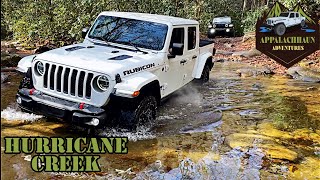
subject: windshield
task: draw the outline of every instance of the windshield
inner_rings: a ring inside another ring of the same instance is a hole
[[[223,24],[231,23],[231,18],[229,17],[216,17],[218,18],[214,18],[213,21],[214,24],[225,23]]]
[[[125,18],[109,16],[99,16],[93,26],[89,33],[88,37],[90,38],[102,40],[104,41],[133,46],[154,50],[161,50],[164,45],[167,33],[168,25],[151,22]]]
[[[289,13],[282,13],[278,16],[281,17],[288,17]]]

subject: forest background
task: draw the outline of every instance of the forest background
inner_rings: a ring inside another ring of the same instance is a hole
[[[200,29],[204,35],[207,31],[207,27],[214,17],[221,16],[229,16],[232,18],[238,37],[247,32],[254,31],[256,21],[259,16],[272,5],[276,1],[260,0],[166,0],[71,0],[1,0],[1,40],[18,40],[25,43],[36,43],[47,41],[54,42],[57,46],[61,46],[81,40],[81,29],[90,26],[98,14],[103,11],[124,11],[160,14],[174,16],[198,20],[200,23]],[[320,14],[320,0],[301,0],[304,10],[310,14]],[[290,8],[294,7],[298,2],[297,0],[279,0],[279,2]]]

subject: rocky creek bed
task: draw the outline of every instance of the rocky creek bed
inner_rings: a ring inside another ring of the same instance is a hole
[[[101,136],[128,136],[130,141],[128,147],[130,152],[125,155],[116,155],[102,154],[99,162],[103,171],[99,173],[36,173],[31,170],[29,159],[35,154],[27,155],[23,154],[11,155],[4,154],[3,140],[1,146],[2,165],[2,176],[11,179],[72,179],[76,178],[95,179],[320,179],[320,105],[319,94],[320,84],[291,79],[282,75],[275,75],[271,76],[267,73],[254,73],[248,76],[239,75],[239,70],[251,69],[261,72],[261,70],[248,64],[229,61],[216,62],[211,74],[210,82],[202,85],[192,83],[174,94],[160,107],[156,124],[154,128],[149,130],[142,127],[136,132],[110,127],[98,132]],[[21,76],[11,71],[8,81],[1,86],[1,136],[76,136],[79,131],[62,122],[44,117],[21,112],[15,102],[15,94]]]

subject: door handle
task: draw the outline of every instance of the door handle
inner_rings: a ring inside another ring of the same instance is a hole
[[[192,59],[196,59],[197,57],[195,54],[192,58]]]
[[[180,64],[183,64],[187,62],[185,59],[183,60],[182,61],[181,59]]]

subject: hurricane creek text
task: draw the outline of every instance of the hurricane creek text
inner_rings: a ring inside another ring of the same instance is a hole
[[[112,154],[127,154],[128,150],[127,145],[128,141],[128,137],[100,138],[80,138],[44,137],[5,137],[5,154],[17,154],[22,153],[31,155],[31,167],[33,171],[38,172],[46,171],[47,172],[97,172],[101,171],[98,161],[100,157],[99,154],[103,154],[107,153]]]

